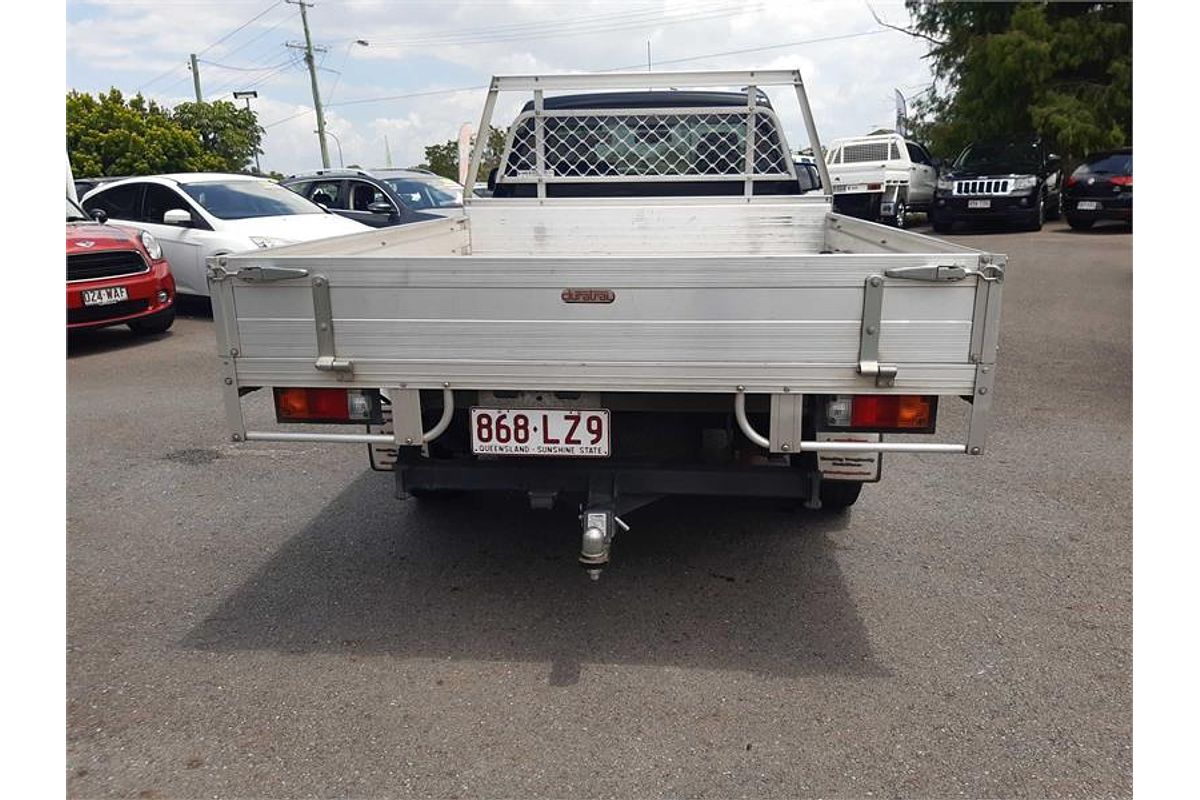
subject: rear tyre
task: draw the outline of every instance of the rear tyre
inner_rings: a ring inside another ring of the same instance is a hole
[[[135,335],[151,335],[164,333],[171,327],[175,319],[175,309],[172,307],[164,311],[144,318],[131,321],[127,325]]]
[[[1095,220],[1091,219],[1074,218],[1068,215],[1067,220],[1068,225],[1073,229],[1078,230],[1086,230],[1091,228],[1094,224]]]
[[[843,512],[857,501],[861,493],[862,483],[849,481],[824,481],[821,483],[820,496],[823,510],[835,513]]]
[[[905,200],[898,198],[894,205],[894,215],[887,219],[887,223],[899,229],[905,228],[907,221],[907,214],[908,212]]]

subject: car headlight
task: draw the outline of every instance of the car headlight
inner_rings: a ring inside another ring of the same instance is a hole
[[[162,259],[162,250],[160,245],[154,237],[149,232],[143,231],[140,234],[140,240],[151,259],[156,261]]]
[[[284,240],[273,237],[267,237],[251,236],[250,239],[254,244],[260,248],[267,248],[281,246],[289,243]]]
[[[1035,187],[1037,183],[1037,177],[1032,175],[1026,175],[1022,176],[1018,176],[1013,180],[1012,191],[1017,192],[1026,191]]]
[[[953,179],[946,177],[938,177],[936,185],[937,189],[949,191],[953,189],[954,183]]]

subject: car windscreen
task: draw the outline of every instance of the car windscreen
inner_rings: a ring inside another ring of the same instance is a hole
[[[425,177],[406,176],[402,177],[385,178],[384,181],[396,192],[407,207],[416,210],[461,206],[463,201],[463,190],[460,185],[448,179],[433,176]]]
[[[1040,162],[1037,145],[1029,142],[1019,143],[985,143],[973,143],[967,147],[955,162],[955,168],[960,170],[987,171],[1010,173],[1037,171],[1040,167]]]
[[[73,202],[70,198],[66,198],[66,221],[86,221],[90,219],[80,206]]]
[[[1076,169],[1076,174],[1125,175],[1132,175],[1132,153],[1112,153],[1093,157]]]
[[[247,180],[241,181],[191,183],[182,185],[183,191],[215,217],[225,220],[235,220],[261,217],[326,213],[323,209],[285,187],[269,181]]]

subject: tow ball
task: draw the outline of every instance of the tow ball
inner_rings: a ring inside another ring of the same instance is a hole
[[[612,541],[617,527],[624,531],[628,531],[630,527],[610,511],[589,509],[580,514],[583,527],[579,562],[586,570],[591,580],[598,580],[603,567],[609,563]]]

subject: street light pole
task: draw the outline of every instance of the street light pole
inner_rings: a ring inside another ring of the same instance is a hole
[[[235,91],[233,94],[234,99],[245,99],[246,103],[246,110],[250,112],[250,101],[252,98],[257,99],[258,95],[257,90],[248,90],[246,91]],[[259,150],[255,146],[255,169],[257,174],[262,174],[259,159]]]
[[[337,145],[340,165],[343,169],[345,167],[341,144],[340,143],[340,138],[327,128],[324,131],[325,134],[334,138]],[[319,133],[318,131],[314,131],[314,133]]]

